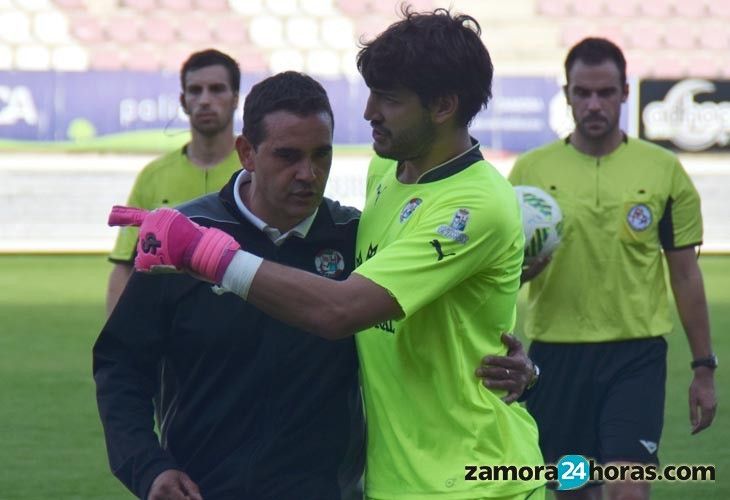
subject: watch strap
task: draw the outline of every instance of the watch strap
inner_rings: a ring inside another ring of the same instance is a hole
[[[703,358],[699,358],[692,361],[690,366],[693,369],[700,367],[705,367],[709,368],[714,369],[718,366],[717,356],[713,354],[713,355]]]

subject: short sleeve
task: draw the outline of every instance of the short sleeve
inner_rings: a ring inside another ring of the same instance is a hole
[[[703,238],[703,225],[700,198],[690,178],[678,160],[675,158],[671,178],[670,194],[667,200],[663,216],[659,224],[660,239],[664,250],[675,250],[700,245]]]
[[[111,262],[130,263],[134,260],[139,231],[137,227],[120,227],[113,249],[108,257]],[[143,169],[137,177],[127,200],[127,206],[148,209],[152,209],[146,201],[143,192],[145,184],[145,173],[146,169]]]

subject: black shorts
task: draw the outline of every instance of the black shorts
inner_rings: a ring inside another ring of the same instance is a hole
[[[667,343],[662,336],[645,339],[600,343],[564,344],[537,342],[531,344],[529,355],[541,369],[540,380],[527,399],[527,408],[538,423],[540,446],[546,463],[555,464],[564,455],[577,454],[594,459],[597,463],[620,462],[659,464],[658,449],[662,429],[665,395]]]

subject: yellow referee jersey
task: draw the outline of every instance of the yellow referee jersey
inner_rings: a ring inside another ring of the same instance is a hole
[[[658,336],[670,332],[671,324],[661,248],[669,250],[698,245],[702,243],[702,222],[699,196],[676,156],[667,150],[642,140],[626,138],[612,154],[598,158],[581,153],[566,140],[560,140],[527,153],[519,157],[509,177],[512,184],[537,186],[552,195],[561,207],[564,219],[563,240],[553,255],[552,261],[538,277],[530,282],[528,311],[525,327],[526,335],[531,339],[548,342],[601,342]]]

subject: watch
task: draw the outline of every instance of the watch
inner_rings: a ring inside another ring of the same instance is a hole
[[[691,363],[691,368],[694,369],[698,367],[706,367],[712,369],[717,368],[718,364],[717,355],[713,354],[708,357],[695,359]]]

